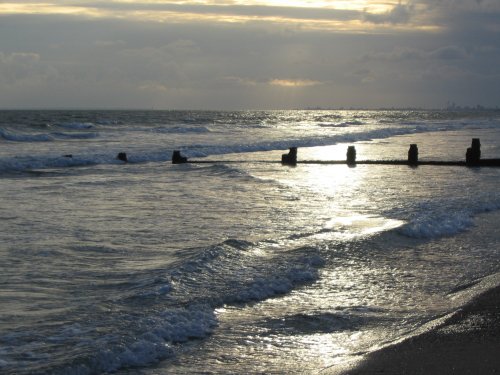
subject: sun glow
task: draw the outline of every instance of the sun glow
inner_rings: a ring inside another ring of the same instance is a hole
[[[312,80],[288,79],[274,79],[270,81],[270,84],[274,86],[289,87],[306,87],[315,86],[321,84],[320,82]]]
[[[92,7],[65,5],[63,4],[59,5],[52,3],[46,3],[34,2],[32,3],[6,3],[0,4],[0,15],[32,14],[35,15],[71,15],[89,17],[102,17],[104,13],[100,10]]]
[[[65,15],[95,18],[120,19],[141,22],[154,22],[175,24],[194,23],[257,25],[270,25],[290,27],[303,30],[319,30],[331,32],[349,32],[364,33],[376,30],[382,32],[394,29],[416,29],[427,30],[429,25],[404,22],[399,22],[399,13],[393,14],[396,7],[403,7],[403,16],[407,9],[400,1],[392,0],[387,1],[353,0],[355,1],[339,0],[332,1],[318,0],[305,1],[299,0],[274,0],[266,1],[230,0],[214,1],[204,0],[192,2],[188,1],[164,0],[137,1],[123,0],[91,2],[70,0],[57,2],[28,2],[24,3],[8,2],[0,4],[0,15],[32,14],[39,15]]]
[[[172,12],[172,7],[177,7],[179,13],[189,13],[189,10],[183,11],[183,7],[190,8],[194,7],[231,8],[235,9],[239,6],[244,8],[257,7],[306,8],[312,9],[349,10],[363,12],[383,13],[388,11],[399,2],[389,1],[385,2],[365,0],[359,0],[349,1],[345,0],[327,1],[274,0],[266,1],[248,1],[244,0],[228,1],[166,1],[162,0],[156,1],[144,1],[116,0],[90,3],[77,1],[39,2],[34,1],[25,3],[7,2],[0,4],[0,14],[78,14],[98,16],[108,16],[119,13],[124,14],[142,12],[161,13],[167,11]]]
[[[286,0],[271,0],[269,1],[237,1],[233,3],[241,5],[251,5],[274,6],[289,7],[312,8],[334,9],[341,10],[355,10],[360,11],[367,10],[377,12],[382,12],[390,10],[394,5],[398,3],[397,1],[392,2],[388,1],[384,2],[367,0],[347,0],[325,1],[302,1],[294,0],[290,1]]]

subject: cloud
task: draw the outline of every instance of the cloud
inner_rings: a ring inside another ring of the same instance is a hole
[[[460,33],[469,33],[472,38],[479,35],[491,35],[491,33],[500,33],[500,1],[494,0],[442,0],[438,1],[430,0],[413,0],[416,8],[418,7],[423,18],[430,24],[440,25],[442,29],[457,35]]]
[[[168,87],[157,82],[147,82],[139,86],[139,90],[151,92],[156,93],[161,93],[166,92],[168,91]]]
[[[395,47],[391,52],[379,52],[371,54],[364,54],[361,60],[365,62],[373,61],[396,62],[425,61],[436,60],[451,61],[455,60],[457,61],[470,58],[469,54],[463,47],[455,46],[444,46],[433,50],[428,51],[405,47]]]
[[[432,10],[439,9],[451,11],[467,11],[465,12],[474,11],[500,11],[500,3],[496,0],[431,0],[412,0],[416,3],[423,4],[427,5]]]
[[[411,4],[403,4],[400,2],[387,12],[383,13],[371,13],[365,12],[363,16],[365,21],[376,24],[405,24],[409,22],[413,14],[414,10],[414,6]]]
[[[219,109],[378,106],[442,106],[450,99],[462,103],[493,105],[500,103],[500,15],[494,2],[413,0],[405,3],[386,2],[365,11],[314,8],[247,6],[228,1],[227,6],[210,7],[208,3],[118,3],[73,1],[73,10],[86,6],[89,12],[81,14],[3,14],[0,25],[0,106],[5,107],[53,107],[188,108]],[[473,92],[466,89],[467,85],[477,88]]]
[[[93,43],[97,46],[104,47],[123,46],[126,44],[123,40],[97,40]]]
[[[39,3],[35,2],[14,4],[10,3],[0,4],[0,14],[41,14],[79,15],[83,17],[132,19],[162,22],[199,22],[240,23],[262,21],[279,23],[286,22],[294,22],[305,24],[315,20],[327,23],[335,23],[340,26],[340,22],[347,22],[359,19],[360,11],[344,9],[337,9],[321,7],[276,6],[245,3],[238,4],[231,2],[198,2],[194,3],[165,1],[155,2],[132,2],[110,1],[88,2],[84,1],[76,2],[62,2],[56,3]]]
[[[255,86],[259,84],[260,83],[252,79],[240,77],[231,76],[227,76],[222,78],[228,82],[235,83],[236,85],[247,86]]]
[[[22,52],[6,53],[0,52],[0,83],[11,86],[12,86],[30,83],[40,83],[40,81],[46,80],[51,75],[55,75],[55,70],[44,63],[40,61],[40,54],[29,52]]]
[[[321,84],[321,82],[307,79],[271,79],[269,82],[270,85],[283,87],[294,88],[308,87],[315,86]]]
[[[465,59],[469,57],[467,53],[464,48],[455,46],[445,46],[431,52],[426,55],[430,58],[441,60],[460,60]]]
[[[327,30],[331,32],[344,32],[349,31],[364,32],[383,25],[388,24],[403,26],[407,24],[412,6],[408,5],[396,4],[390,11],[379,13],[370,13],[362,8],[361,4],[368,4],[371,9],[385,9],[391,4],[363,0],[359,2],[347,2],[343,5],[341,1],[330,2],[294,2],[284,5],[280,0],[269,4],[251,1],[202,1],[196,2],[174,1],[151,1],[143,2],[121,1],[64,1],[53,3],[32,2],[12,4],[13,3],[0,4],[0,14],[10,15],[21,14],[54,15],[62,15],[86,18],[123,19],[140,22],[151,22],[187,24],[200,23],[275,25],[283,25],[310,30]],[[418,23],[411,26],[419,27]]]

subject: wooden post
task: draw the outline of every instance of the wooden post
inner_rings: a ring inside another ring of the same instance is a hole
[[[118,152],[117,159],[125,162],[128,162],[127,154],[123,152],[120,152],[119,154]]]
[[[348,165],[352,166],[356,164],[356,153],[355,146],[348,146],[347,154],[347,158],[346,160]]]
[[[297,147],[293,147],[289,148],[289,153],[287,154],[282,154],[282,156],[281,163],[284,165],[288,165],[295,166],[297,163]]]
[[[466,165],[471,166],[475,166],[479,165],[481,156],[480,145],[480,139],[478,138],[473,138],[471,147],[467,149],[466,156]]]
[[[418,148],[417,144],[411,144],[408,153],[408,164],[411,166],[417,166],[418,164]]]
[[[187,163],[187,157],[182,156],[180,152],[181,151],[176,150],[174,152],[173,150],[172,160],[172,164],[178,164]]]

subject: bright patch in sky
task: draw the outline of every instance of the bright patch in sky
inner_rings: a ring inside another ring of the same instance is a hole
[[[170,5],[178,6],[179,11],[184,6],[229,7],[240,6],[247,7],[256,6],[309,8],[364,11],[377,13],[382,12],[386,12],[399,3],[396,1],[388,1],[384,2],[365,0],[357,0],[349,1],[345,0],[329,1],[299,1],[295,0],[247,1],[196,1],[192,2],[186,1],[140,1],[119,0],[115,1],[105,1],[97,2],[75,1],[45,2],[7,2],[0,4],[0,13],[9,14],[17,14],[21,13],[36,14],[82,14],[86,15],[103,16],[109,15],[112,10],[125,12],[130,11],[161,11],[161,6],[165,6],[165,10]]]
[[[270,1],[242,1],[234,2],[243,5],[256,5],[275,6],[292,7],[315,8],[322,8],[344,10],[355,10],[362,11],[364,10],[378,12],[382,12],[387,11],[397,4],[397,1],[390,2],[390,1],[383,2],[366,0],[348,0],[326,1],[304,1],[272,0]]]
[[[274,79],[270,81],[270,84],[275,86],[290,87],[303,87],[314,86],[320,84],[320,82],[311,80],[283,79]]]
[[[70,4],[66,5],[63,4],[59,5],[54,3],[34,2],[28,3],[6,3],[0,4],[0,14],[59,14],[76,15],[99,16],[100,12],[96,9],[91,7],[75,7]]]
[[[138,1],[123,0],[109,1],[90,1],[28,2],[12,1],[0,4],[0,14],[26,14],[69,15],[96,18],[120,19],[144,22],[155,22],[175,24],[187,23],[226,24],[237,24],[262,23],[299,27],[304,30],[320,30],[336,32],[367,32],[375,29],[400,28],[425,28],[425,25],[410,24],[387,18],[397,7],[403,7],[403,13],[407,6],[398,1],[390,0],[385,2],[365,0],[306,1],[294,0],[247,1],[243,0],[187,1],[166,1],[162,0]],[[373,22],[366,15],[370,16],[377,22]]]

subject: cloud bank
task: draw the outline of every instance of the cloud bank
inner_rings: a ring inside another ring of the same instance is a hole
[[[220,109],[330,107],[401,107],[405,106],[442,107],[450,100],[463,105],[500,106],[500,2],[491,0],[459,0],[392,2],[278,2],[210,1],[191,3],[176,1],[61,1],[54,4],[11,0],[0,5],[0,108],[159,108]]]

